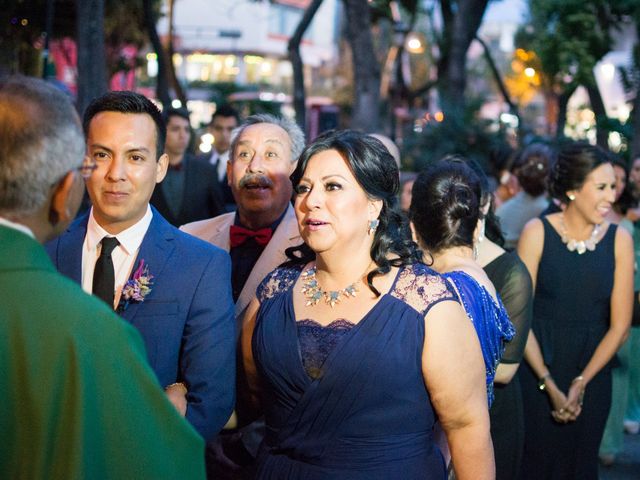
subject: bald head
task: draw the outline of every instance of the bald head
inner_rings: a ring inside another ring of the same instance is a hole
[[[396,163],[399,170],[401,166],[401,158],[400,151],[396,144],[388,137],[384,135],[375,133],[368,135],[381,141],[386,148],[393,157]]]

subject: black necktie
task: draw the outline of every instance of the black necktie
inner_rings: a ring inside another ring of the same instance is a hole
[[[102,245],[100,255],[96,262],[94,271],[92,292],[96,296],[102,299],[113,309],[114,300],[114,285],[115,283],[113,262],[111,256],[112,252],[119,244],[118,240],[114,237],[104,237],[101,241]]]

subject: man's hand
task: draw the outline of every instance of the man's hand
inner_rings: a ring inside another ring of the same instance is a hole
[[[186,400],[187,389],[184,383],[175,383],[170,385],[165,388],[165,392],[169,400],[180,414],[183,418],[186,414],[187,406],[187,398]]]

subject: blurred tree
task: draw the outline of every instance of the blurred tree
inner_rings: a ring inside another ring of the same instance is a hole
[[[105,0],[105,16],[104,23],[106,56],[108,75],[109,79],[116,73],[122,71],[128,71],[135,68],[141,64],[140,59],[132,58],[123,55],[123,46],[130,45],[140,49],[149,41],[144,27],[142,2],[138,0],[126,2],[118,0]]]
[[[175,6],[176,0],[168,0],[169,14],[169,27],[166,50],[167,59],[166,59],[168,67],[167,72],[169,76],[169,80],[173,88],[177,98],[186,109],[187,97],[178,79],[173,61],[173,57],[175,52],[174,47],[174,28]]]
[[[504,131],[495,131],[490,122],[479,119],[479,109],[486,99],[474,92],[469,92],[467,88],[468,60],[467,55],[470,45],[477,36],[489,0],[441,0],[430,2],[419,2],[416,7],[421,8],[416,24],[418,28],[424,23],[423,30],[429,35],[431,46],[425,50],[425,55],[432,56],[431,62],[435,63],[437,74],[427,77],[422,85],[408,92],[410,101],[428,105],[430,89],[437,88],[440,110],[434,113],[432,108],[426,108],[427,112],[419,117],[406,129],[404,150],[407,164],[417,171],[430,162],[449,154],[459,154],[476,160],[482,165],[486,165],[489,152],[497,142],[503,141]],[[485,61],[500,91],[508,104],[514,106],[500,76],[494,61],[485,48]]]
[[[608,133],[605,128],[607,118],[603,103],[594,74],[594,67],[612,48],[611,30],[617,27],[624,15],[630,0],[529,0],[529,15],[527,21],[516,34],[516,45],[527,51],[536,53],[531,58],[536,61],[536,65],[531,64],[527,66],[536,70],[540,77],[540,83],[546,102],[548,133],[556,137],[563,136],[568,102],[578,86],[583,85],[589,94],[591,107],[596,116],[598,130],[597,135],[599,145],[606,146]]]
[[[627,0],[629,18],[635,29],[635,36],[636,40],[628,67],[621,70],[623,86],[631,101],[632,106],[629,118],[623,131],[629,143],[630,158],[634,159],[640,156],[640,3],[635,0]]]
[[[467,52],[480,26],[489,0],[440,0],[440,7],[443,25],[438,41],[440,54],[437,65],[438,69],[438,90],[441,104],[446,120],[458,123],[462,119],[465,105],[466,69]]]
[[[77,2],[77,59],[78,64],[77,89],[77,96],[76,107],[81,114],[89,103],[95,98],[107,92],[107,85],[106,62],[104,40],[104,0],[84,0]]]
[[[165,50],[160,40],[156,27],[157,22],[159,18],[159,10],[154,0],[142,0],[143,7],[144,21],[145,28],[148,34],[153,49],[156,53],[158,68],[156,79],[156,98],[164,105],[171,105],[171,97],[169,91],[169,76],[168,72],[169,64],[169,60]]]
[[[46,0],[0,0],[0,73],[20,73],[28,75],[42,76],[42,64],[40,60],[44,43],[44,38],[46,18]],[[51,39],[67,36],[74,37],[75,33],[76,6],[74,0],[56,0]]]
[[[305,33],[322,3],[322,0],[312,0],[303,15],[288,43],[288,49],[289,57],[293,70],[293,101],[296,114],[296,122],[304,132],[306,128],[306,112],[305,95],[304,76],[302,59],[300,53],[300,44]]]
[[[354,95],[351,127],[370,132],[378,131],[379,126],[380,74],[380,66],[376,56],[371,31],[371,14],[368,0],[344,0],[346,16],[346,38],[351,48],[352,53],[354,80]]]
[[[53,20],[52,39],[75,38],[78,44],[90,45],[89,41],[99,49],[95,39],[99,36],[105,53],[100,55],[105,59],[106,79],[119,71],[132,69],[139,65],[139,59],[126,57],[123,53],[123,47],[130,45],[141,48],[148,40],[145,22],[143,1],[147,3],[156,19],[159,17],[161,0],[134,0],[126,2],[119,0],[102,0],[104,15],[97,15],[100,10],[90,10],[93,0],[55,0],[55,15]],[[25,74],[38,76],[42,75],[40,58],[43,54],[46,6],[47,0],[0,0],[0,72]],[[77,21],[79,8],[89,16],[80,25]],[[103,27],[95,29],[98,16],[103,16]],[[98,61],[96,55],[90,54],[90,62],[94,64]],[[88,36],[96,36],[92,41]],[[84,66],[79,74],[84,74]],[[85,36],[82,40],[77,35]]]

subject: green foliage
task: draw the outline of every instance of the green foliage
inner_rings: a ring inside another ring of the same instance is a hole
[[[0,0],[0,70],[30,74],[39,74],[31,70],[29,57],[37,57],[41,54],[45,29],[47,0]],[[119,55],[120,47],[128,44],[140,47],[146,43],[148,37],[144,26],[143,17],[142,0],[104,0],[105,10],[105,39],[110,71],[114,72],[123,69],[132,68],[130,64],[123,65],[124,60]],[[81,0],[55,0],[52,38],[76,37],[76,2]],[[154,0],[154,8],[159,13],[162,0]]]
[[[535,52],[540,61],[540,66],[543,76],[543,84],[547,89],[557,90],[580,84],[584,85],[592,83],[593,69],[599,60],[610,50],[612,42],[609,29],[616,18],[610,5],[617,3],[604,0],[529,0],[529,17],[527,23],[521,27],[516,36],[516,45],[520,48]]]
[[[467,100],[465,111],[459,118],[447,118],[441,122],[431,121],[424,126],[421,132],[412,131],[405,134],[403,149],[403,161],[412,171],[420,171],[430,164],[448,155],[459,155],[477,162],[487,171],[490,151],[505,141],[505,133],[497,129],[492,121],[478,118],[478,111],[483,102],[481,98]]]

